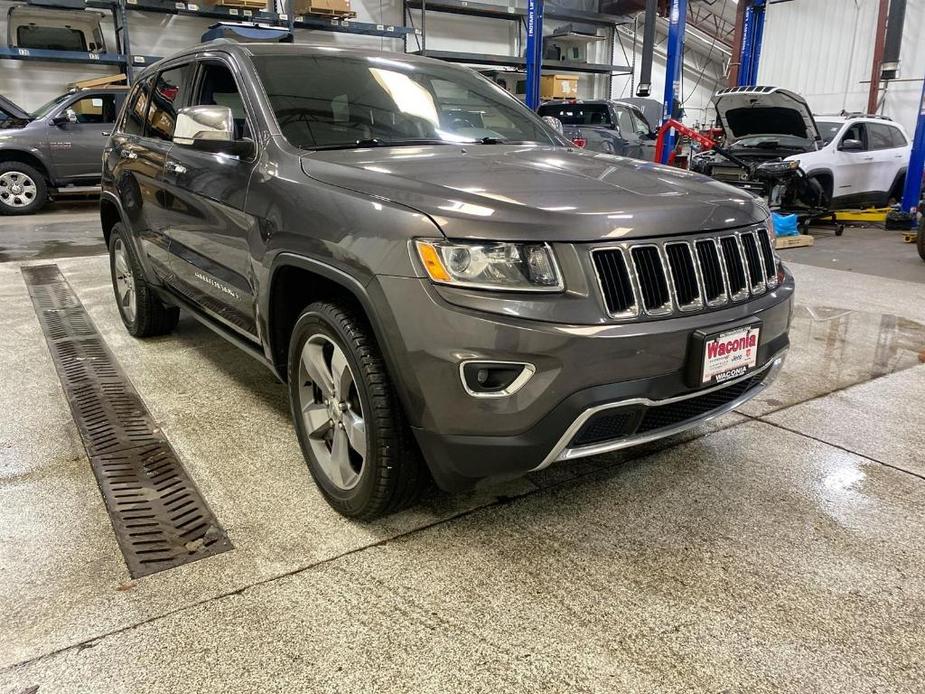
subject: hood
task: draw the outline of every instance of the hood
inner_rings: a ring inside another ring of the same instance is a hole
[[[764,221],[766,214],[758,201],[748,194],[700,175],[647,162],[593,152],[556,147],[504,145],[439,145],[435,146],[375,148],[313,152],[302,157],[303,171],[317,180],[408,206],[431,217],[448,237],[500,240],[598,241],[608,239],[651,237],[728,228]]]
[[[808,104],[803,98],[792,92],[774,87],[736,87],[719,91],[713,99],[719,122],[727,135],[727,144],[751,135],[787,135],[814,141],[821,137]]]
[[[16,104],[0,94],[0,120],[11,118],[19,120],[32,120],[31,114],[27,112]]]

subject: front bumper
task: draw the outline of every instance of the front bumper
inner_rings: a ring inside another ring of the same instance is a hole
[[[451,490],[464,489],[481,479],[517,476],[555,462],[622,448],[676,433],[726,412],[755,395],[771,381],[787,348],[793,286],[789,274],[783,284],[767,294],[728,308],[700,314],[636,323],[586,326],[523,320],[512,316],[489,314],[450,304],[428,283],[414,278],[379,277],[375,287],[389,320],[384,333],[399,393],[418,442],[439,486]],[[761,320],[762,330],[758,351],[758,368],[748,376],[757,380],[741,394],[706,410],[696,407],[690,417],[669,416],[664,427],[644,422],[644,412],[705,395],[712,389],[691,388],[688,365],[693,358],[693,334],[697,331],[719,331],[752,319]],[[536,372],[522,388],[507,398],[477,398],[467,394],[459,376],[459,364],[469,359],[526,362],[535,366]],[[628,413],[613,438],[586,445],[574,445],[573,438],[596,413],[618,411]]]

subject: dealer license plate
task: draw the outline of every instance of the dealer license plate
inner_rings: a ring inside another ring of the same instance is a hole
[[[760,326],[746,326],[706,338],[704,345],[704,358],[701,383],[705,384],[710,382],[721,383],[743,376],[756,366],[760,331]]]

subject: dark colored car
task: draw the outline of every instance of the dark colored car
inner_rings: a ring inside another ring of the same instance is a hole
[[[657,136],[641,111],[635,105],[611,100],[566,100],[545,102],[539,106],[538,113],[541,117],[554,117],[562,123],[564,136],[580,147],[595,151],[653,161]]]
[[[101,214],[119,309],[128,331],[140,338],[173,330],[181,307],[270,367],[289,387],[294,425],[311,474],[332,506],[348,516],[370,518],[413,502],[432,476],[444,489],[455,490],[667,436],[719,415],[755,395],[773,378],[787,351],[793,280],[775,256],[766,209],[751,196],[693,173],[576,149],[505,91],[467,68],[421,57],[328,47],[214,42],[168,58],[141,74],[105,153]]]
[[[94,186],[99,184],[101,155],[127,93],[126,88],[109,87],[97,89],[74,91],[57,97],[33,112],[28,112],[0,96],[0,215],[30,214],[39,210],[61,189],[76,186]]]

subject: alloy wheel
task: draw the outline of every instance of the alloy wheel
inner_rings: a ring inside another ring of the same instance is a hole
[[[299,405],[305,429],[315,458],[327,479],[339,489],[346,491],[358,485],[367,453],[366,426],[358,389],[344,351],[326,335],[318,333],[308,338],[302,349],[299,364]]]
[[[36,200],[37,188],[35,181],[27,174],[13,170],[0,174],[0,201],[10,207],[15,208],[24,208]]]
[[[113,271],[118,302],[127,321],[131,322],[135,320],[136,312],[136,295],[134,279],[126,248],[121,238],[116,238],[113,245]]]

